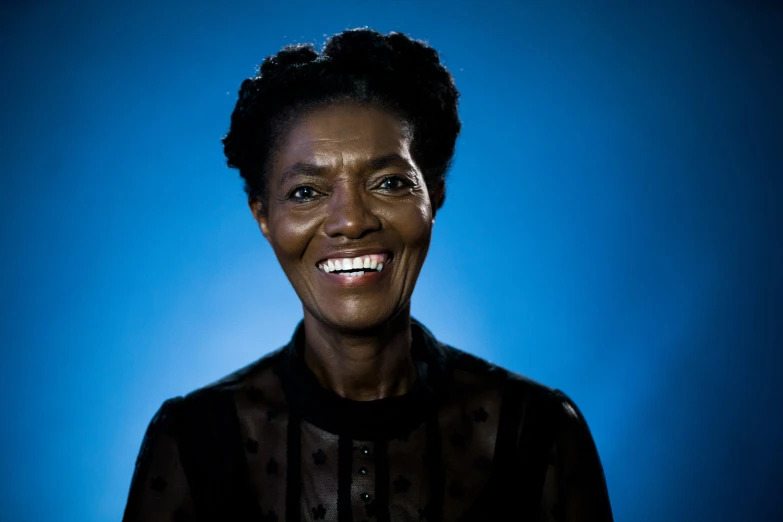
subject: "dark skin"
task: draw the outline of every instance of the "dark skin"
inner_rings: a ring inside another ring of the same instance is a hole
[[[346,399],[374,400],[406,393],[417,376],[411,356],[410,298],[428,251],[435,214],[431,200],[443,198],[443,184],[428,192],[425,180],[410,151],[411,140],[408,126],[389,112],[376,107],[343,103],[321,107],[299,115],[280,139],[268,171],[268,203],[254,200],[248,202],[261,231],[272,247],[284,271],[303,304],[305,332],[305,362],[323,385]],[[349,280],[318,268],[325,259],[346,258],[383,252],[390,258],[381,272]]]

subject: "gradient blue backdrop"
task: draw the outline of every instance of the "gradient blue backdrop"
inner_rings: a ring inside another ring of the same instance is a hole
[[[690,7],[571,7],[533,0],[462,4],[400,1],[262,2],[5,2],[1,11],[2,250],[0,519],[4,521],[111,521],[121,517],[137,450],[147,423],[163,400],[211,382],[286,342],[301,314],[300,305],[248,211],[237,172],[225,168],[221,144],[240,83],[264,57],[288,43],[308,41],[321,45],[327,35],[357,25],[404,32],[435,45],[457,80],[464,124],[443,210],[438,216],[431,251],[414,295],[413,312],[443,340],[571,394],[586,415],[601,453],[617,521],[781,520],[783,303],[783,179],[783,11],[769,2],[702,2]]]

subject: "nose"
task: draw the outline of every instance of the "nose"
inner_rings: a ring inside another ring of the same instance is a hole
[[[358,239],[373,231],[379,230],[381,226],[380,220],[368,205],[369,194],[365,194],[364,188],[361,184],[343,183],[333,189],[332,193],[329,195],[328,214],[325,224],[325,233],[331,237],[344,236],[350,239]]]

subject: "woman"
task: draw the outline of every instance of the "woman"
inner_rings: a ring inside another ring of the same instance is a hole
[[[435,215],[445,200],[445,178],[460,128],[455,85],[433,49],[403,35],[353,29],[331,37],[320,55],[310,46],[289,46],[264,61],[257,76],[243,82],[224,145],[229,166],[239,169],[253,214],[303,305],[304,317],[288,345],[210,386],[165,402],[151,422],[141,447],[125,513],[124,521],[303,521],[612,520],[601,464],[586,422],[567,396],[437,341],[432,333],[410,316],[410,298],[429,246]]]

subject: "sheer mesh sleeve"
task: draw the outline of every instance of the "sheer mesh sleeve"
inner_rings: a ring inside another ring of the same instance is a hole
[[[124,522],[164,522],[189,522],[194,520],[193,508],[186,476],[181,466],[175,434],[177,408],[183,399],[177,398],[165,401],[151,421],[145,434],[137,460],[123,519]]]
[[[558,401],[558,428],[545,480],[539,522],[611,522],[613,519],[603,470],[595,444],[585,419],[574,403],[563,392],[555,391]]]

